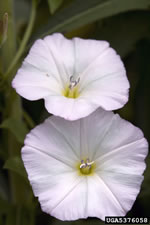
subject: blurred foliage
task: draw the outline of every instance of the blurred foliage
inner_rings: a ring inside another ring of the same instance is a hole
[[[63,1],[64,0],[48,0],[48,2],[51,14],[52,14],[56,13],[54,12],[57,11],[58,8],[62,5]]]
[[[0,47],[2,47],[2,46],[6,40],[7,39],[7,35],[8,23],[8,14],[6,13],[5,12],[1,21],[0,19]]]
[[[97,219],[93,218],[71,222],[63,222],[49,216],[41,211],[39,204],[33,195],[32,190],[28,182],[21,158],[20,150],[23,144],[24,138],[30,129],[45,119],[48,115],[43,105],[43,101],[30,102],[19,97],[11,88],[11,81],[25,56],[28,52],[29,48],[36,39],[48,34],[55,32],[63,32],[67,37],[71,38],[75,36],[86,38],[93,38],[99,40],[103,39],[109,41],[111,45],[121,56],[125,64],[129,81],[131,85],[129,101],[123,109],[119,110],[120,115],[142,129],[148,141],[150,141],[150,65],[150,0],[1,0],[0,5],[0,93],[0,164],[0,225],[85,225],[100,225],[105,223]],[[150,160],[148,156],[146,163],[147,163],[147,168],[144,175],[145,177],[141,191],[133,207],[128,215],[132,217],[141,216],[150,216],[149,204],[150,200]],[[8,30],[7,27],[7,12],[8,14]]]
[[[15,156],[17,157],[12,157],[7,160],[6,161],[3,168],[6,169],[8,169],[13,171],[17,173],[26,179],[27,182],[27,175],[21,159],[19,158],[21,157]]]

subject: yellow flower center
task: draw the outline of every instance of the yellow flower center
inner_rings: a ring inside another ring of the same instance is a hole
[[[70,79],[70,83],[67,85],[66,86],[64,90],[62,92],[63,96],[67,97],[68,98],[75,98],[79,97],[79,89],[78,84],[80,80],[80,78],[79,78],[76,80],[73,79],[73,76],[71,76]]]
[[[87,160],[81,160],[81,162],[77,164],[78,173],[80,176],[91,175],[89,176],[93,175],[96,167],[96,165],[94,161],[90,162],[89,159],[85,159]]]
[[[65,86],[67,87],[64,89],[62,94],[64,94],[62,95],[68,98],[75,98],[79,97],[79,93],[78,88],[77,86],[71,89],[70,90],[69,86]]]

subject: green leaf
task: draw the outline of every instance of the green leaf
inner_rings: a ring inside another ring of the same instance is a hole
[[[10,208],[12,207],[10,203],[11,202],[9,202],[5,200],[0,197],[0,215],[4,213],[7,213]]]
[[[6,179],[2,173],[0,171],[0,200],[8,201],[9,196],[8,185],[6,181]]]
[[[40,29],[39,30],[32,38],[32,42],[33,41],[38,38],[54,32],[66,32],[82,26],[100,19],[106,18],[120,13],[129,11],[134,10],[144,10],[149,8],[150,4],[150,0],[127,0],[123,1],[117,0],[81,0],[76,0],[71,4],[67,7],[63,9],[50,18],[47,24]]]
[[[48,0],[48,2],[51,14],[54,14],[57,9],[62,5],[63,1],[64,0]]]
[[[27,134],[28,130],[25,124],[24,122],[23,124],[23,121],[18,120],[15,118],[9,118],[5,120],[4,120],[0,126],[0,128],[8,129],[9,130],[13,133],[16,138],[18,142],[23,143],[24,141],[25,135]]]
[[[25,169],[23,165],[23,163],[20,157],[16,156],[17,157],[13,157],[7,160],[5,163],[3,168],[6,169],[8,169],[20,175],[26,179],[27,179],[27,175]]]
[[[0,144],[0,159],[5,160],[7,159],[8,154],[5,148],[3,146],[1,142]]]
[[[15,14],[16,22],[17,27],[25,23],[27,23],[30,15],[30,2],[25,0],[14,0],[14,10]]]
[[[132,12],[121,14],[105,19],[105,24],[101,23],[101,21],[97,24],[96,31],[94,35],[94,38],[102,40],[107,40],[110,44],[122,57],[126,57],[130,52],[134,50],[138,41],[144,38],[149,38],[150,36],[150,28],[149,30],[150,24],[150,16],[149,12],[146,12],[141,11],[137,12]]]

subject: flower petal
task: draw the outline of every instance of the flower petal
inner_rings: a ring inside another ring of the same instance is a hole
[[[95,152],[93,152],[93,156],[97,159],[98,164],[105,169],[105,170],[110,168],[111,171],[114,170],[122,172],[126,171],[126,167],[128,167],[128,172],[129,174],[131,169],[132,173],[138,174],[142,174],[145,168],[145,165],[144,160],[147,154],[148,145],[146,140],[143,136],[143,134],[141,130],[130,123],[126,121],[119,117],[119,115],[115,114],[114,114],[112,118],[112,121],[107,132],[104,136],[100,143],[99,143],[95,149]]]
[[[99,164],[101,164],[108,160],[113,159],[113,156],[120,157],[121,155],[123,159],[129,155],[132,159],[132,156],[137,162],[137,155],[141,161],[144,159],[147,154],[147,150],[148,146],[146,139],[145,139],[141,130],[122,118],[117,114],[112,113],[114,112],[109,112],[102,109],[98,109],[88,117],[82,119],[81,121],[85,120],[86,127],[85,132],[86,132],[89,149],[89,152],[91,160],[98,160]],[[116,165],[116,158],[114,162]],[[110,167],[112,165],[109,161]]]
[[[37,68],[41,71],[45,72],[56,77],[62,84],[66,84],[67,81],[68,83],[68,77],[69,77],[73,74],[74,66],[74,47],[72,41],[65,38],[62,34],[58,33],[49,36],[47,36],[42,40],[40,39],[35,42],[30,51],[28,56],[26,57],[25,62]]]
[[[59,72],[59,76],[61,76],[61,79],[65,82],[65,86],[67,82],[68,83],[70,76],[72,76],[74,73],[74,65],[75,61],[74,52],[74,45],[72,41],[73,40],[66,39],[62,34],[58,33],[51,35],[44,38],[44,40],[54,60],[57,67],[57,69]]]
[[[45,97],[50,95],[60,95],[59,90],[60,90],[60,86],[58,82],[56,81],[55,77],[48,75],[48,74],[38,70],[38,69],[26,63],[24,63],[22,67],[18,72],[12,83],[12,85],[21,96],[30,100],[37,100]]]
[[[112,48],[110,48],[107,42],[101,41],[84,40],[76,38],[76,55],[78,55],[78,60],[76,64],[77,69],[80,77],[80,92],[82,97],[87,98],[89,102],[96,104],[98,106],[100,106],[106,110],[112,110],[120,108],[128,101],[128,97],[129,83],[127,79],[125,69],[123,64],[120,58]],[[92,54],[87,54],[86,49],[88,49],[88,52]],[[84,64],[84,70],[82,67]]]
[[[86,179],[82,177],[78,176],[76,169],[76,163],[80,161],[80,141],[75,141],[80,139],[80,130],[79,121],[72,122],[66,121],[58,117],[51,117],[44,122],[44,124],[38,126],[30,132],[27,136],[25,140],[25,145],[22,150],[22,158],[30,180],[35,196],[38,196],[42,209],[46,212],[62,220],[75,220],[79,218],[83,218],[87,217],[86,211],[85,209],[87,193],[86,192]],[[74,202],[73,203],[71,208],[70,202]]]
[[[48,119],[42,124],[31,131],[27,136],[25,141],[25,145],[22,150],[22,156],[25,167],[35,195],[39,198],[40,203],[43,210],[61,220],[75,220],[81,218],[87,218],[88,216],[97,217],[104,220],[105,216],[124,216],[131,208],[139,192],[143,177],[142,175],[145,168],[144,160],[147,154],[147,143],[143,136],[142,131],[121,118],[116,114],[99,109],[88,117],[75,121],[67,121],[61,118],[53,116]],[[87,158],[89,162],[94,161],[95,166],[91,176],[79,174],[79,163]]]
[[[71,220],[76,220],[80,218],[87,218],[88,216],[86,207],[87,201],[87,183],[85,178],[80,178],[80,177],[73,183],[66,182],[66,186],[61,186],[61,190],[63,190],[61,194],[63,197],[63,199],[61,196],[61,201],[59,201],[55,207],[54,207],[50,213],[53,217],[54,216],[59,219],[64,221],[68,220],[73,221]],[[55,193],[57,196],[58,191],[57,189],[53,194]],[[48,206],[49,208],[49,203]]]
[[[54,216],[59,219],[64,220],[74,220],[79,218],[84,215],[85,201],[85,189],[86,185],[80,177],[78,177],[76,172],[70,167],[66,164],[62,162],[58,159],[50,156],[39,150],[31,147],[25,146],[22,150],[22,158],[24,162],[25,167],[27,171],[29,179],[33,189],[34,195],[37,196],[41,204],[43,211],[49,214]],[[77,204],[81,201],[81,206]],[[73,204],[69,205],[71,201]]]
[[[140,188],[141,182],[143,181],[143,177],[141,176],[112,173],[113,172],[107,173],[102,171],[98,171],[100,172],[94,176],[88,177],[88,215],[92,217],[97,217],[103,220],[105,220],[105,216],[125,216],[128,210],[130,210],[135,200]]]
[[[73,39],[75,51],[75,74],[82,76],[82,75],[86,69],[94,63],[97,58],[105,52],[109,47],[109,43],[106,41],[100,41],[87,39],[75,38]],[[92,75],[91,77],[93,77],[93,72]]]
[[[62,95],[62,91],[68,82],[70,77],[73,73],[74,59],[74,52],[73,43],[65,38],[60,34],[53,34],[55,35],[48,36],[42,40],[40,39],[35,42],[30,51],[28,56],[25,59],[22,66],[18,71],[17,74],[12,83],[12,85],[20,95],[30,100],[35,100],[43,98],[46,96]]]
[[[96,105],[92,103],[90,104],[87,99],[79,98],[75,99],[71,98],[67,98],[63,96],[59,96],[55,95],[56,96],[46,96],[45,99],[45,106],[48,112],[55,115],[55,116],[59,116],[64,118],[67,120],[76,120],[80,118],[84,117],[88,115],[92,112],[97,108],[97,105]]]
[[[99,198],[99,204],[101,204],[100,202],[105,201],[105,206],[103,209],[103,215],[112,216],[124,216],[131,208],[140,190],[141,184],[143,180],[143,176],[142,175],[144,171],[146,166],[144,161],[146,156],[148,152],[148,145],[146,140],[143,136],[143,134],[140,129],[134,126],[130,123],[120,118],[119,115],[108,112],[104,115],[103,111],[98,110],[93,113],[93,118],[89,118],[89,122],[88,126],[90,126],[92,131],[92,124],[96,124],[96,128],[95,133],[101,130],[103,131],[101,137],[99,141],[95,138],[96,145],[91,152],[92,158],[95,162],[97,167],[96,169],[96,173],[103,188],[105,187],[106,191],[105,196],[102,197],[101,201]],[[98,113],[103,119],[104,127],[101,128],[101,122],[98,122]],[[100,215],[100,217],[104,219],[99,211],[97,210],[97,214],[96,216]],[[106,196],[109,196],[109,200],[107,200]],[[109,204],[113,204],[111,208]],[[94,144],[94,137],[92,141]],[[96,190],[92,192],[96,193]],[[94,196],[91,197],[94,199]]]
[[[118,201],[112,193],[110,189],[106,186],[102,179],[96,174],[94,176],[88,177],[88,213],[90,217],[97,217],[103,220],[105,220],[105,216],[121,216],[125,214],[123,209]]]
[[[126,77],[121,75],[123,74],[119,72],[116,72],[116,73],[109,75],[102,78],[96,79],[98,80],[93,81],[85,87],[83,89],[81,92],[81,97],[85,98],[89,102],[101,107],[106,110],[114,110],[122,107],[128,100],[128,90],[129,86],[127,85],[126,84]]]
[[[79,38],[75,38],[71,40],[66,39],[63,35],[57,33],[46,37],[42,40],[40,39],[35,42],[28,55],[25,59],[22,66],[18,71],[16,76],[11,84],[21,96],[30,100],[36,100],[44,98],[46,108],[49,112],[69,120],[75,120],[89,115],[99,107],[101,107],[107,110],[112,110],[120,108],[128,101],[128,95],[129,83],[127,79],[124,66],[120,58],[113,49],[109,47],[109,43],[105,41],[85,40]],[[64,93],[69,84],[71,75],[73,77],[73,81],[79,81],[77,89],[79,90],[76,98],[65,97]]]
[[[80,138],[79,128],[78,123],[66,121],[58,117],[50,117],[42,124],[38,126],[30,132],[27,136],[25,140],[25,145],[34,148],[43,152],[53,157],[61,160],[65,159],[66,160],[74,167],[74,162],[79,160],[80,154],[80,147],[79,142],[75,141]]]
[[[85,148],[83,145],[83,150],[87,149],[86,145],[87,147],[88,145],[88,155],[91,161],[95,160],[95,155],[98,154],[100,155],[103,154],[103,149],[100,148],[100,145],[108,131],[110,127],[113,120],[114,114],[113,112],[107,112],[104,110],[100,108],[87,117],[80,119],[80,123],[81,129],[80,127],[81,132],[80,132],[82,137],[80,138],[85,140],[81,140],[86,144]]]

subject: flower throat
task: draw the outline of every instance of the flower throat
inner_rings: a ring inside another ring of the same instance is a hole
[[[81,176],[90,175],[90,176],[94,174],[95,168],[96,166],[94,161],[90,161],[88,158],[85,160],[81,160],[80,164],[77,165],[79,175]]]
[[[80,79],[80,77],[76,80],[73,79],[73,76],[70,77],[70,81],[69,85],[67,85],[65,89],[63,91],[63,95],[68,98],[77,98],[79,95],[78,86]]]

